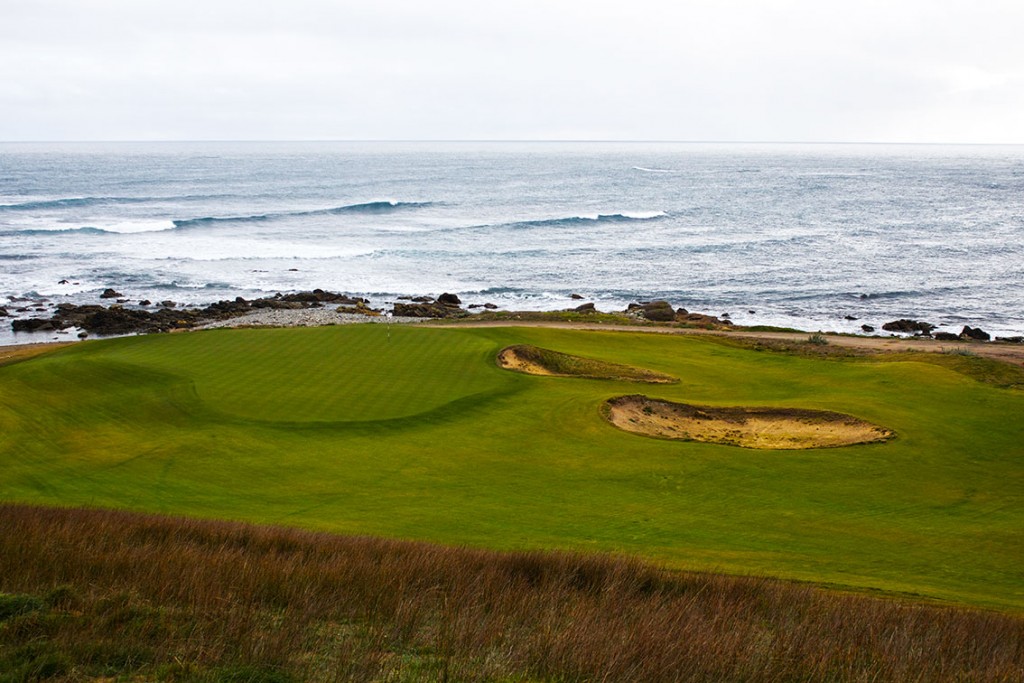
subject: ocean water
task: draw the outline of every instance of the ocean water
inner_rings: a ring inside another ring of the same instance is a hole
[[[926,320],[956,332],[966,323],[1007,337],[1024,333],[1024,146],[930,146],[638,143],[308,143],[0,143],[0,305],[12,312],[30,301],[96,303],[103,288],[112,287],[131,299],[203,304],[239,295],[248,298],[317,287],[362,295],[381,305],[403,295],[457,293],[465,303],[491,302],[508,309],[558,309],[578,305],[569,295],[579,293],[603,310],[620,310],[633,301],[662,298],[693,311],[731,315],[735,322],[852,332],[902,316]],[[1,324],[0,344],[34,340]]]

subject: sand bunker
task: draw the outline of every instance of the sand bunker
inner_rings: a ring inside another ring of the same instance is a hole
[[[619,380],[638,382],[667,384],[679,382],[676,378],[646,369],[576,356],[529,345],[514,345],[506,348],[499,352],[497,359],[498,365],[505,369],[534,375]]]
[[[826,411],[785,408],[743,407],[718,408],[677,403],[649,398],[640,394],[609,399],[604,405],[604,414],[615,426],[629,432],[658,438],[724,444],[757,449],[802,449],[836,447],[889,440],[896,435],[892,431],[849,415]]]

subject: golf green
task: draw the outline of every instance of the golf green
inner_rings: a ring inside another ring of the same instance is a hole
[[[86,342],[0,368],[0,499],[51,505],[86,505],[301,526],[345,533],[419,539],[492,548],[554,548],[634,554],[676,568],[768,575],[1015,610],[1024,608],[1024,392],[987,385],[932,363],[832,360],[750,350],[674,335],[525,328],[436,329],[407,326],[353,325],[305,329],[225,330]],[[813,409],[845,413],[894,431],[897,437],[882,443],[809,450],[752,450],[727,445],[653,439],[619,430],[604,419],[600,407],[612,397],[641,392],[654,398],[702,405]],[[515,343],[640,368],[680,379],[676,384],[641,385],[625,381],[527,375],[499,368],[498,351]]]

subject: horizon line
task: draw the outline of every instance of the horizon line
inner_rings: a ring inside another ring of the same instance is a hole
[[[91,144],[165,143],[169,144],[184,143],[428,143],[551,144],[695,144],[711,144],[816,145],[865,145],[932,146],[1023,146],[1024,142],[954,142],[866,141],[812,140],[698,140],[676,139],[589,139],[577,138],[555,139],[503,138],[285,138],[247,138],[233,139],[209,138],[181,139],[138,138],[134,139],[58,139],[0,140],[0,144]]]

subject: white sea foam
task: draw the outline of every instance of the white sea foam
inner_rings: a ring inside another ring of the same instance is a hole
[[[153,220],[131,220],[121,221],[99,225],[84,226],[90,228],[104,232],[122,234],[130,234],[152,232],[158,232],[175,229],[175,225],[172,220],[157,219]]]
[[[639,171],[649,173],[653,173],[672,174],[679,173],[682,171],[675,169],[671,169],[649,168],[637,166],[634,166],[633,169]]]

